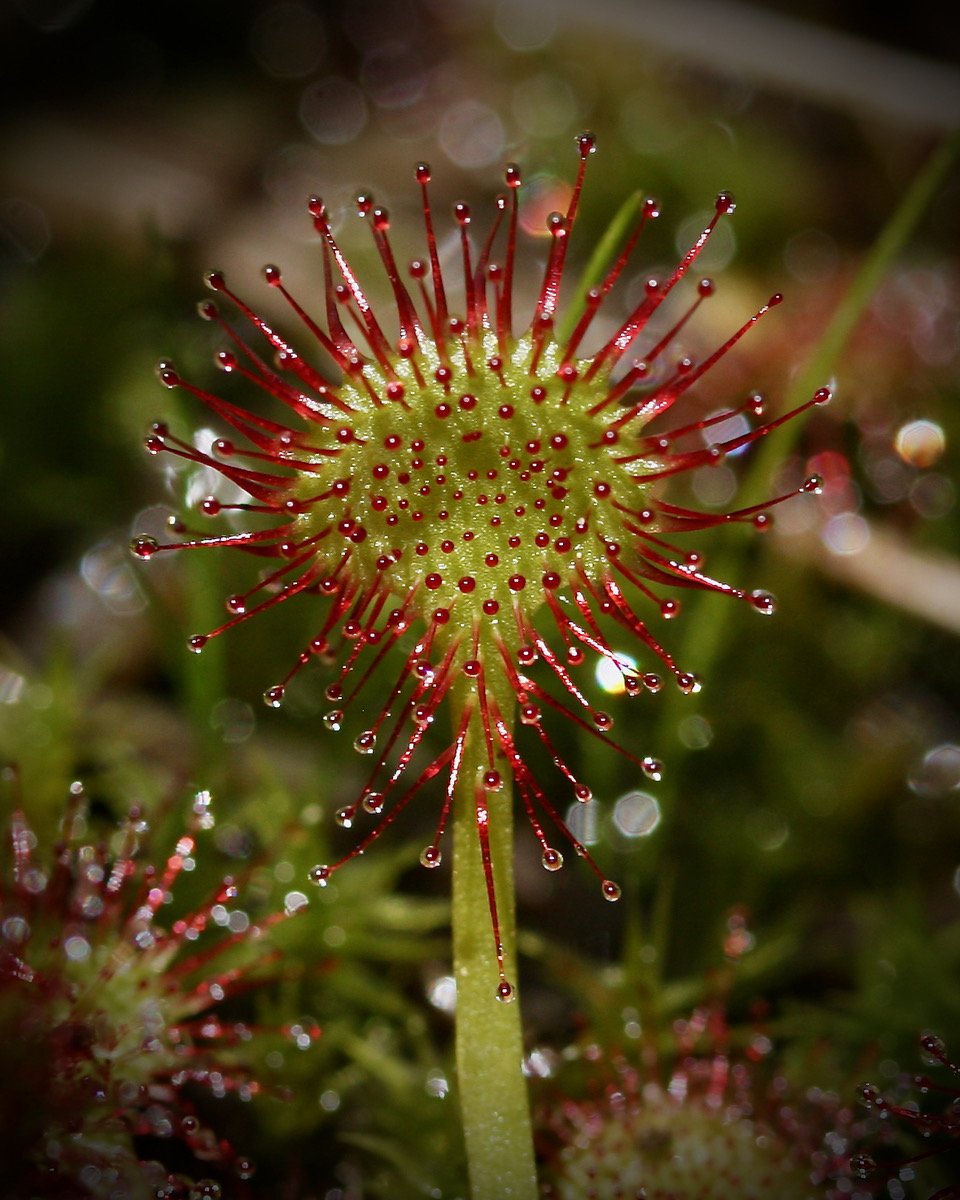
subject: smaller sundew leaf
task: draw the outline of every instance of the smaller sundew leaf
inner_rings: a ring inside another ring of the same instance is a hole
[[[12,814],[8,834],[12,846],[0,885],[0,1066],[31,1101],[5,1110],[4,1180],[16,1195],[33,1194],[39,1177],[60,1196],[86,1193],[90,1178],[110,1177],[123,1194],[140,1194],[148,1177],[158,1193],[182,1200],[201,1193],[211,1169],[232,1168],[248,1160],[198,1118],[191,1092],[197,1083],[219,1097],[231,1093],[248,1100],[267,1088],[251,1070],[248,1044],[259,1030],[228,1015],[222,1003],[268,981],[276,967],[267,944],[268,931],[303,910],[306,901],[261,914],[246,895],[247,877],[227,878],[199,899],[183,900],[180,892],[203,849],[198,834],[214,825],[208,792],[193,796],[178,839],[165,855],[155,859],[152,825],[140,809],[132,806],[110,840],[94,833],[84,785],[72,783],[58,842],[46,850],[22,810]],[[160,1138],[177,1147],[177,1171],[140,1159],[139,1138]],[[50,1156],[50,1152],[69,1129],[69,1152]],[[311,1044],[322,1032],[312,1022],[305,1035]]]
[[[841,1200],[851,1194],[847,1150],[869,1127],[847,1102],[829,1091],[805,1086],[794,1062],[782,1055],[762,1027],[731,1029],[721,998],[716,998],[681,1017],[648,1016],[635,1054],[622,1048],[639,1036],[635,1030],[625,1038],[622,1026],[612,1037],[591,1028],[585,1044],[569,1047],[546,1078],[535,1083],[536,1124],[542,1155],[542,1193],[554,1200],[578,1200],[587,1195],[603,1200],[635,1195],[667,1200],[725,1200],[734,1194],[741,1200],[806,1200],[814,1194],[828,1200]],[[703,992],[702,980],[693,989]]]

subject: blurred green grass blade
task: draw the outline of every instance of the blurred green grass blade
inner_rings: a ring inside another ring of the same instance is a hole
[[[903,198],[867,255],[851,286],[826,329],[808,366],[798,377],[787,398],[791,405],[804,402],[833,371],[871,298],[897,255],[901,252],[960,157],[960,129],[935,151]]]
[[[784,409],[803,403],[818,388],[829,382],[836,372],[845,349],[875,291],[921,221],[930,204],[960,158],[960,130],[937,148],[904,196],[867,255],[824,332],[810,360],[790,389]],[[696,596],[686,617],[686,637],[677,657],[701,675],[709,675],[719,657],[735,606],[715,603],[716,597]],[[799,437],[805,424],[801,419],[786,423],[761,442],[739,489],[738,507],[759,503],[770,494],[771,480],[778,466]],[[745,539],[739,545],[713,554],[714,577],[733,580],[738,577],[739,560],[749,548]],[[710,605],[709,620],[700,610],[705,599]]]
[[[786,397],[785,409],[803,403],[834,376],[845,349],[872,297],[896,258],[900,254],[960,157],[960,134],[960,130],[937,148],[906,193],[877,238],[826,328],[807,366],[798,374]],[[763,500],[777,463],[800,435],[804,422],[794,421],[788,423],[762,442],[742,486],[743,505]]]
[[[556,326],[556,338],[563,343],[570,337],[583,310],[586,297],[591,288],[601,283],[629,233],[640,218],[645,196],[640,190],[629,195],[617,211],[598,242],[578,282],[577,286]]]

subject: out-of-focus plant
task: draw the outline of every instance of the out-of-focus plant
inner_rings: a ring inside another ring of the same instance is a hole
[[[223,1004],[234,992],[252,986],[270,958],[264,955],[271,927],[307,906],[306,895],[290,893],[284,910],[256,915],[245,910],[236,881],[228,876],[204,902],[167,918],[179,881],[197,867],[197,838],[214,824],[209,794],[194,796],[186,827],[167,857],[152,859],[150,822],[134,807],[114,832],[96,833],[82,784],[73,783],[56,842],[46,849],[22,811],[15,768],[6,769],[5,799],[15,805],[7,830],[0,924],[0,1019],[4,1077],[2,1135],[6,1194],[13,1196],[218,1196],[222,1178],[251,1178],[254,1164],[199,1117],[192,1089],[250,1100],[263,1089],[245,1061],[255,1029],[223,1015]],[[178,1141],[186,1151],[186,1170],[172,1167],[164,1147]],[[301,1031],[312,1041],[321,1032],[314,1026]],[[158,1147],[145,1161],[143,1144]]]
[[[823,1089],[798,1087],[775,1061],[774,1043],[758,1030],[744,1046],[733,1043],[723,1009],[705,1007],[672,1022],[666,1039],[634,1022],[635,1050],[610,1052],[595,1043],[586,1047],[575,1066],[581,1076],[577,1093],[563,1092],[565,1078],[574,1074],[568,1057],[551,1082],[552,1099],[541,1108],[544,1195],[566,1200],[643,1196],[653,1200],[724,1200],[733,1195],[749,1200],[858,1197],[866,1200],[867,1193],[849,1189],[845,1155],[853,1122],[851,1105]]]
[[[870,1190],[870,1194],[902,1200],[914,1190],[908,1186],[928,1176],[924,1166],[943,1164],[942,1169],[954,1181],[929,1194],[931,1200],[956,1200],[960,1195],[960,1182],[956,1182],[956,1173],[960,1168],[960,1066],[951,1059],[946,1043],[937,1034],[927,1033],[920,1038],[922,1057],[930,1070],[922,1075],[902,1075],[891,1092],[868,1082],[860,1087],[860,1101],[883,1123],[871,1146],[869,1139],[862,1140],[862,1149],[851,1156],[852,1171]]]

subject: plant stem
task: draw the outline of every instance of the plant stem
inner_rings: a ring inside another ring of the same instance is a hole
[[[537,1190],[527,1086],[521,1069],[523,1046],[520,1006],[516,996],[515,909],[513,871],[513,802],[510,771],[504,771],[502,790],[479,793],[488,815],[489,849],[501,943],[504,949],[503,969],[514,988],[514,998],[506,1003],[496,996],[500,978],[478,823],[478,785],[488,766],[484,731],[475,696],[464,688],[454,697],[453,714],[457,729],[468,704],[475,707],[467,731],[453,803],[453,883],[452,910],[454,969],[457,993],[456,1022],[456,1055],[459,1093],[472,1200],[535,1200]],[[506,720],[513,705],[497,695],[497,704]]]

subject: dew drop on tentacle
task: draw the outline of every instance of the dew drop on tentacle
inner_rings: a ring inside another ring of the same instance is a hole
[[[178,387],[182,382],[178,373],[170,363],[166,361],[162,361],[158,366],[156,370],[157,377],[162,385],[170,389]]]
[[[663,771],[663,763],[658,759],[651,756],[645,756],[641,761],[641,769],[644,775],[653,781],[657,782],[662,779]]]
[[[385,801],[385,797],[383,793],[378,791],[366,791],[362,797],[361,802],[361,806],[365,812],[371,815],[379,815],[383,810]]]
[[[353,744],[355,750],[362,755],[371,755],[374,751],[376,743],[376,733],[372,730],[365,730],[356,737]]]
[[[821,495],[823,490],[823,478],[818,475],[811,475],[802,484],[800,490],[808,494]]]
[[[439,866],[442,860],[442,854],[440,849],[436,844],[432,844],[425,847],[420,853],[419,860],[422,866],[429,869],[433,869]]]
[[[130,549],[133,554],[138,557],[145,560],[153,556],[160,548],[158,541],[154,537],[147,535],[141,535],[132,539],[130,545]]]
[[[920,1045],[923,1056],[928,1063],[950,1066],[946,1043],[939,1035],[929,1033],[923,1035],[920,1039]]]
[[[434,719],[432,708],[427,705],[419,704],[414,706],[411,712],[411,720],[418,728],[425,728],[432,724]]]
[[[623,893],[621,888],[616,882],[606,879],[602,881],[601,888],[602,895],[607,901],[614,902],[618,901]]]
[[[581,158],[585,158],[590,154],[594,153],[596,149],[596,136],[590,131],[585,131],[576,136],[576,141],[579,153]]]
[[[263,696],[264,703],[269,707],[276,709],[280,708],[284,698],[285,693],[285,689],[283,685],[275,685],[264,691]]]
[[[544,869],[553,872],[560,870],[563,865],[563,856],[557,849],[548,846],[542,851],[541,858],[541,863]]]
[[[727,191],[721,191],[716,198],[716,211],[721,215],[732,214],[736,208],[736,203],[732,194]]]
[[[307,875],[310,882],[319,887],[324,887],[328,884],[332,874],[332,870],[329,866],[318,864],[311,868]]]
[[[344,716],[343,710],[339,709],[334,709],[325,714],[322,719],[325,727],[332,732],[339,732],[342,727]]]
[[[762,615],[772,615],[776,609],[776,602],[774,597],[768,592],[761,590],[754,590],[748,598],[753,607]]]
[[[433,684],[435,677],[435,671],[433,665],[427,660],[419,660],[412,665],[411,670],[413,675],[426,687]]]
[[[858,1099],[866,1108],[883,1107],[885,1103],[879,1090],[876,1086],[870,1083],[866,1083],[859,1086],[857,1090]]]
[[[877,1163],[869,1154],[863,1153],[856,1153],[850,1159],[850,1168],[854,1177],[861,1180],[866,1180],[876,1173],[877,1169]]]

